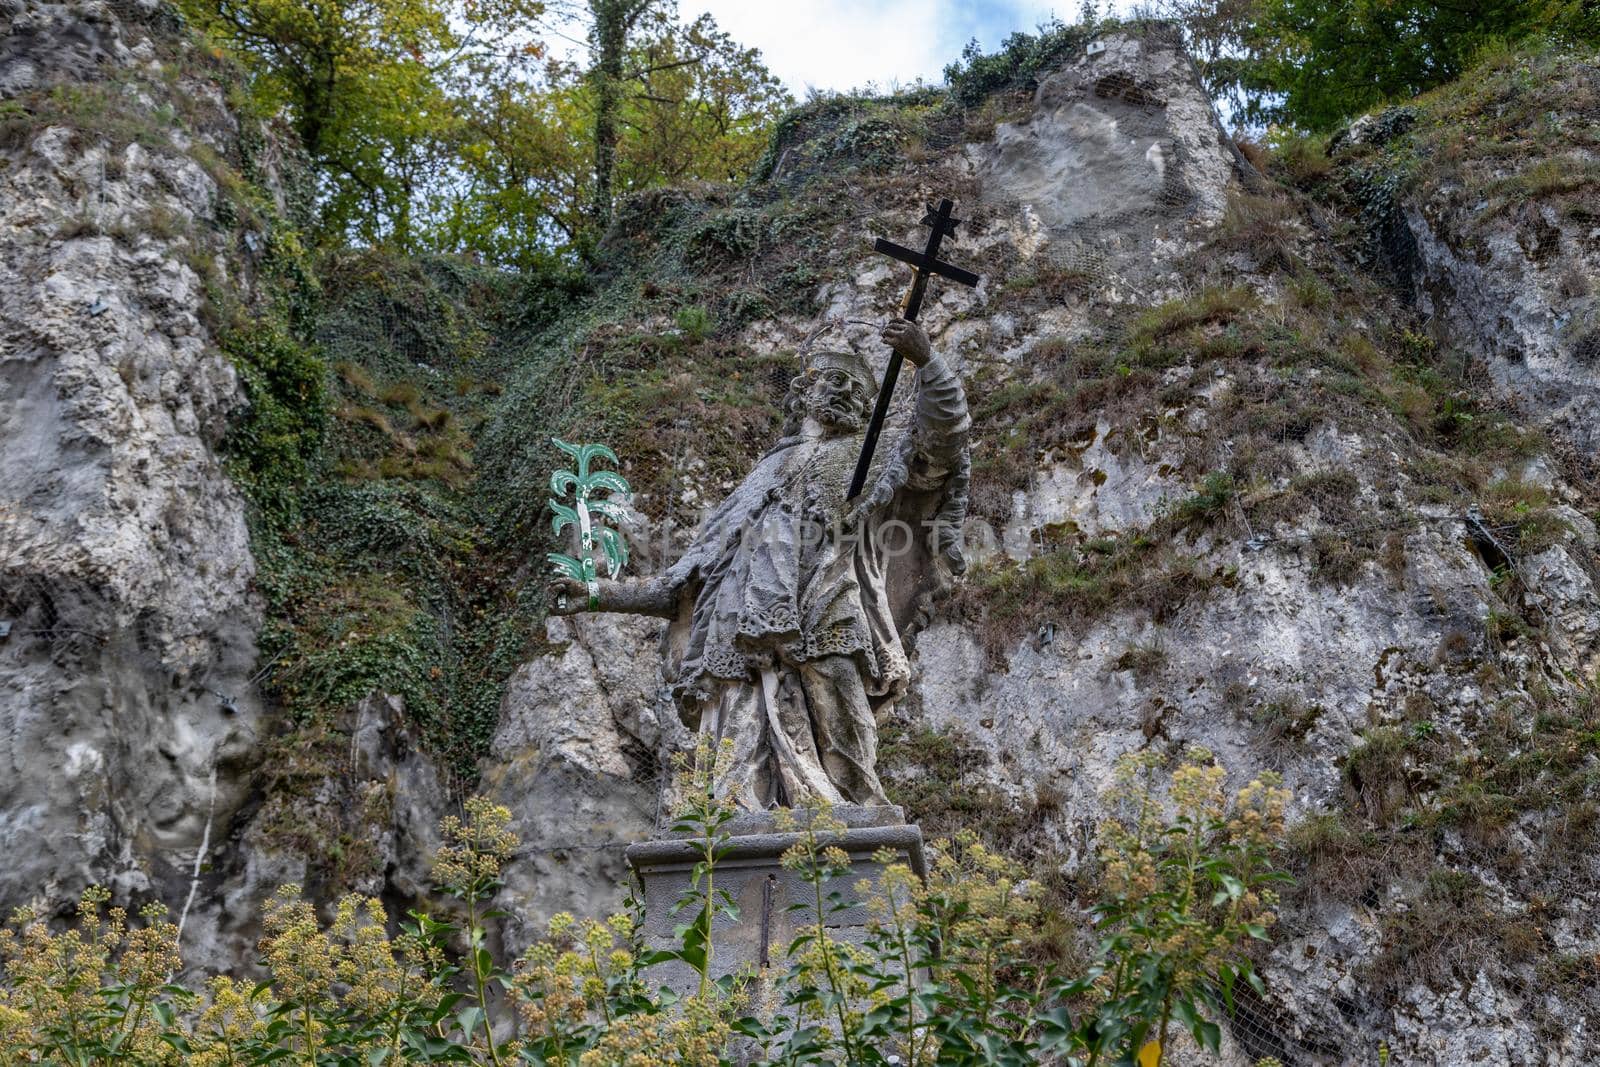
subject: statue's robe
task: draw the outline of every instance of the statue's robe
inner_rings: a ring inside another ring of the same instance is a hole
[[[902,696],[910,676],[903,634],[945,572],[960,569],[959,526],[964,517],[969,416],[959,377],[937,355],[919,369],[912,415],[893,448],[880,448],[865,490],[855,503],[844,497],[862,444],[862,432],[826,437],[795,435],[781,440],[706,521],[694,544],[667,574],[681,592],[680,609],[666,636],[669,681],[684,723],[732,745],[732,764],[716,788],[748,810],[794,805],[810,796],[836,803],[886,804],[875,768],[877,740],[875,709]]]

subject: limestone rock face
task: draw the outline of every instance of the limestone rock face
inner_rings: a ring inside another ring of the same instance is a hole
[[[217,202],[216,185],[200,165],[176,146],[157,149],[64,126],[48,125],[13,133],[0,149],[0,574],[0,616],[11,628],[0,650],[0,729],[3,733],[0,842],[10,859],[0,880],[0,910],[37,895],[59,901],[94,881],[183,902],[200,852],[219,845],[229,813],[238,805],[261,714],[250,685],[260,611],[249,589],[254,570],[241,497],[225,475],[216,451],[230,415],[244,402],[239,382],[199,317],[205,297],[194,265]],[[0,96],[140,63],[150,50],[145,25],[120,20],[106,5],[11,3],[0,10]]]
[[[991,144],[980,150],[981,193],[988,202],[1013,206],[1029,238],[1023,246],[1031,251],[1049,242],[1053,257],[1075,269],[1102,273],[1110,268],[1137,278],[1148,275],[1163,252],[1193,224],[1213,225],[1223,216],[1234,165],[1178,34],[1168,27],[1156,27],[1142,35],[1108,34],[1099,41],[1103,50],[1070,58],[1061,68],[1041,81],[1029,115],[1017,123],[1001,123]]]
[[[1542,486],[1561,525],[1555,541],[1502,561],[1484,553],[1478,519],[1444,504],[1399,461],[1412,444],[1403,428],[1351,405],[1306,411],[1272,443],[1293,478],[1338,486],[1238,535],[1179,534],[1191,576],[1209,587],[1205,596],[1114,605],[1085,625],[1030,604],[1030,633],[997,656],[980,623],[947,613],[917,638],[914,725],[961,732],[989,756],[983,782],[964,782],[1042,811],[1066,873],[1092,871],[1094,830],[1117,757],[1131,751],[1209,748],[1243,781],[1262,770],[1281,772],[1295,797],[1296,819],[1312,819],[1351,805],[1347,765],[1369,735],[1455,738],[1470,753],[1481,731],[1516,702],[1486,686],[1474,665],[1496,658],[1513,674],[1519,701],[1549,676],[1592,677],[1600,649],[1590,496],[1537,462],[1486,471],[1488,483]],[[962,188],[974,217],[949,255],[983,274],[978,288],[935,287],[921,317],[939,349],[962,360],[969,376],[1001,367],[988,389],[1027,380],[1040,351],[1104,335],[1110,320],[1197,290],[1202,283],[1250,289],[1262,319],[1282,319],[1294,299],[1268,260],[1285,257],[1336,270],[1314,218],[1295,211],[1265,227],[1248,218],[1263,184],[1228,144],[1181,50],[1160,30],[1103,36],[1104,48],[1072,57],[1042,82],[1026,114],[998,126],[993,137],[916,170],[918,196]],[[1588,1021],[1575,1024],[1558,1049],[1539,1043],[1552,1014],[1588,1020],[1579,989],[1544,990],[1530,977],[1471,960],[1449,976],[1395,977],[1388,993],[1377,992],[1396,926],[1435,905],[1409,875],[1379,873],[1353,898],[1313,885],[1288,914],[1263,967],[1272,993],[1233,1025],[1232,1063],[1272,1054],[1294,1064],[1376,1061],[1381,1040],[1399,1063],[1583,1063],[1597,1048]],[[1161,371],[1161,402],[1139,410],[1108,405],[1057,447],[1029,456],[1024,486],[978,510],[1004,521],[967,531],[970,555],[984,565],[1023,564],[1063,545],[1141,537],[1195,494],[1194,440],[1224,431],[1229,411],[1285,396],[1272,371],[1197,368],[1183,359]],[[1447,350],[1524,329],[1523,350],[1549,353],[1544,378],[1507,372],[1500,385],[1521,409],[1586,441],[1578,416],[1586,373],[1561,345],[1586,304],[1559,301],[1521,266],[1428,285],[1419,301]],[[871,322],[893,303],[904,277],[864,250],[818,296],[837,334],[874,357]],[[1492,887],[1489,923],[1513,923],[1546,903],[1527,878],[1496,871],[1456,833],[1445,833],[1428,863]],[[1547,921],[1579,956],[1600,946],[1600,884],[1578,871]],[[743,344],[770,354],[797,347],[814,322],[781,317],[748,327]],[[1326,555],[1328,535],[1382,542],[1382,551],[1332,580]],[[1539,623],[1505,648],[1497,628],[1512,571],[1523,611]],[[1431,279],[1475,261],[1442,238],[1419,259]],[[1509,833],[1519,856],[1541,853],[1540,815],[1531,812]],[[1054,284],[1066,297],[1016,311],[1007,291]],[[693,485],[696,499],[716,500],[727,486]],[[975,420],[984,418],[985,390],[974,385]],[[1287,474],[1255,492],[1285,489]],[[565,672],[565,658],[537,669]]]
[[[1534,200],[1491,226],[1486,233],[1465,248],[1451,238],[1474,224],[1472,208],[1431,202],[1405,204],[1404,220],[1415,240],[1414,279],[1422,312],[1435,318],[1449,342],[1482,357],[1497,386],[1530,414],[1553,427],[1583,456],[1594,457],[1600,442],[1600,306],[1600,231],[1589,221]],[[1571,167],[1594,166],[1592,161],[1573,159]]]
[[[32,0],[3,0],[0,11],[0,97],[8,97],[24,91],[62,81],[94,79],[101,64],[127,64],[133,57],[123,24],[109,5],[102,3],[39,3]],[[154,0],[137,0],[129,6],[139,19],[148,19],[157,13],[159,5]]]
[[[1281,491],[1298,479],[1338,486],[1235,536],[1209,531],[1177,535],[1204,596],[1113,605],[1086,624],[1029,604],[1029,632],[999,656],[980,622],[946,611],[917,638],[912,724],[962,734],[988,756],[982,780],[963,783],[1039,811],[1066,874],[1092,872],[1095,827],[1119,755],[1205,746],[1243,781],[1264,770],[1282,773],[1304,821],[1351,805],[1347,764],[1370,734],[1455,737],[1470,752],[1485,724],[1507,713],[1508,693],[1487,688],[1474,665],[1498,656],[1527,692],[1548,677],[1592,677],[1600,650],[1591,497],[1538,462],[1487,471],[1487,481],[1542,486],[1561,532],[1508,564],[1485,556],[1478,519],[1438,500],[1399,460],[1413,444],[1391,417],[1370,418],[1354,406],[1307,411],[1272,441],[1286,474],[1253,492]],[[1287,259],[1338,270],[1313,217],[1291,210],[1264,230],[1231,207],[1264,187],[1226,139],[1175,38],[1159,28],[1107,35],[1043,80],[1026,113],[998,125],[993,137],[921,164],[893,191],[911,202],[959,190],[970,221],[949,256],[983,275],[977,289],[935,285],[921,315],[938,349],[962,363],[973,395],[976,421],[993,391],[1028,380],[1041,353],[1104,336],[1116,319],[1205,287],[1240,286],[1261,302],[1249,314],[1276,321],[1296,298],[1266,260]],[[1270,997],[1233,1022],[1229,1063],[1275,1054],[1287,1063],[1376,1062],[1381,1040],[1399,1063],[1583,1063],[1597,1048],[1590,1022],[1576,1023],[1557,1049],[1540,1041],[1551,1012],[1588,1020],[1578,990],[1542,991],[1535,980],[1480,962],[1452,975],[1396,979],[1386,995],[1375,990],[1397,922],[1433,905],[1408,876],[1377,874],[1354,896],[1312,885],[1287,916],[1263,965]],[[1263,367],[1200,369],[1184,359],[1161,370],[1159,401],[1139,409],[1108,403],[1052,449],[1024,456],[1028,471],[1007,499],[980,501],[967,549],[978,565],[1021,568],[1064,544],[1111,544],[1144,536],[1196,492],[1195,439],[1239,433],[1220,453],[1246,442],[1228,412],[1293,396]],[[619,804],[650,791],[618,775],[635,746],[669,754],[683,735],[618,709],[647,706],[657,627],[583,621],[571,646],[524,665],[509,697],[486,779],[506,799],[513,781],[534,782],[525,810],[563,812],[561,820],[521,816],[526,833],[555,837],[584,825],[608,841]],[[1562,347],[1574,306],[1513,271],[1464,273],[1474,261],[1442,238],[1424,254],[1424,310],[1445,333],[1439,344],[1476,346],[1517,326],[1523,351],[1549,353],[1542,379],[1507,372],[1500,384],[1526,410],[1587,440],[1577,418],[1585,373]],[[831,335],[881,359],[871,324],[896,300],[904,276],[863,247],[817,295]],[[1494,921],[1510,923],[1550,903],[1447,832],[1428,862],[1491,886]],[[1579,871],[1546,920],[1569,954],[1600,948],[1600,883]],[[817,321],[780,315],[745,328],[741,345],[763,355],[794,350]],[[1381,541],[1383,550],[1330,580],[1328,535]],[[1523,611],[1540,622],[1505,648],[1496,628],[1513,570]],[[1540,814],[1528,812],[1509,834],[1518,856],[1540,853]],[[579,872],[611,873],[572,854],[538,874],[561,889]],[[683,461],[680,493],[715,502],[730,486],[699,483],[694,458]],[[1007,294],[1050,285],[1067,295],[1018,309]],[[620,681],[602,649],[633,662]],[[563,799],[538,802],[550,780],[564,783]],[[508,770],[536,751],[535,770]]]
[[[675,721],[670,702],[661,693],[661,658],[657,650],[655,621],[603,616],[550,620],[551,637],[565,648],[524,665],[512,678],[502,708],[501,724],[486,760],[481,792],[513,811],[513,827],[524,847],[505,873],[508,896],[518,901],[517,911],[502,933],[508,948],[518,952],[542,931],[542,922],[555,912],[591,913],[616,902],[627,872],[623,852],[628,844],[649,835],[657,825],[662,788],[654,758],[659,747],[681,749],[682,725],[660,720],[661,711]],[[662,732],[680,740],[663,745]]]

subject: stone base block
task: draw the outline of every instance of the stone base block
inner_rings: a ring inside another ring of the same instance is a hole
[[[759,998],[764,992],[761,974],[770,968],[775,976],[788,971],[787,948],[801,928],[811,924],[815,890],[797,874],[781,866],[781,857],[803,836],[797,832],[778,832],[773,813],[742,814],[725,828],[730,836],[726,852],[715,868],[715,887],[727,890],[740,910],[737,921],[720,915],[713,926],[712,977],[748,973],[759,983],[750,991]],[[700,857],[693,842],[681,836],[666,836],[632,845],[626,858],[642,887],[645,909],[644,936],[651,948],[673,948],[680,943],[673,930],[692,921],[691,911],[674,909],[690,888],[692,872]],[[833,817],[846,823],[847,831],[828,840],[851,856],[853,873],[826,886],[854,902],[859,880],[876,878],[883,867],[871,857],[882,849],[891,849],[920,875],[926,875],[921,828],[905,823],[902,809],[890,806],[833,808]],[[868,915],[860,901],[826,919],[831,936],[844,943],[863,937]],[[688,966],[677,963],[651,969],[652,979],[684,995],[695,991],[699,976]],[[807,904],[807,911],[790,911],[793,904]]]

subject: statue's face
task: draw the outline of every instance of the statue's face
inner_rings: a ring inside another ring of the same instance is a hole
[[[863,427],[872,396],[860,380],[842,369],[824,367],[812,374],[806,401],[808,414],[824,427],[831,434],[854,433]]]

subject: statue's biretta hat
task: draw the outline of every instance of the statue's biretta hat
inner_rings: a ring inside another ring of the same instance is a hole
[[[810,355],[807,360],[807,372],[818,372],[828,369],[838,369],[846,372],[856,379],[871,393],[876,393],[879,387],[877,379],[870,365],[864,357],[854,351],[824,351]]]

